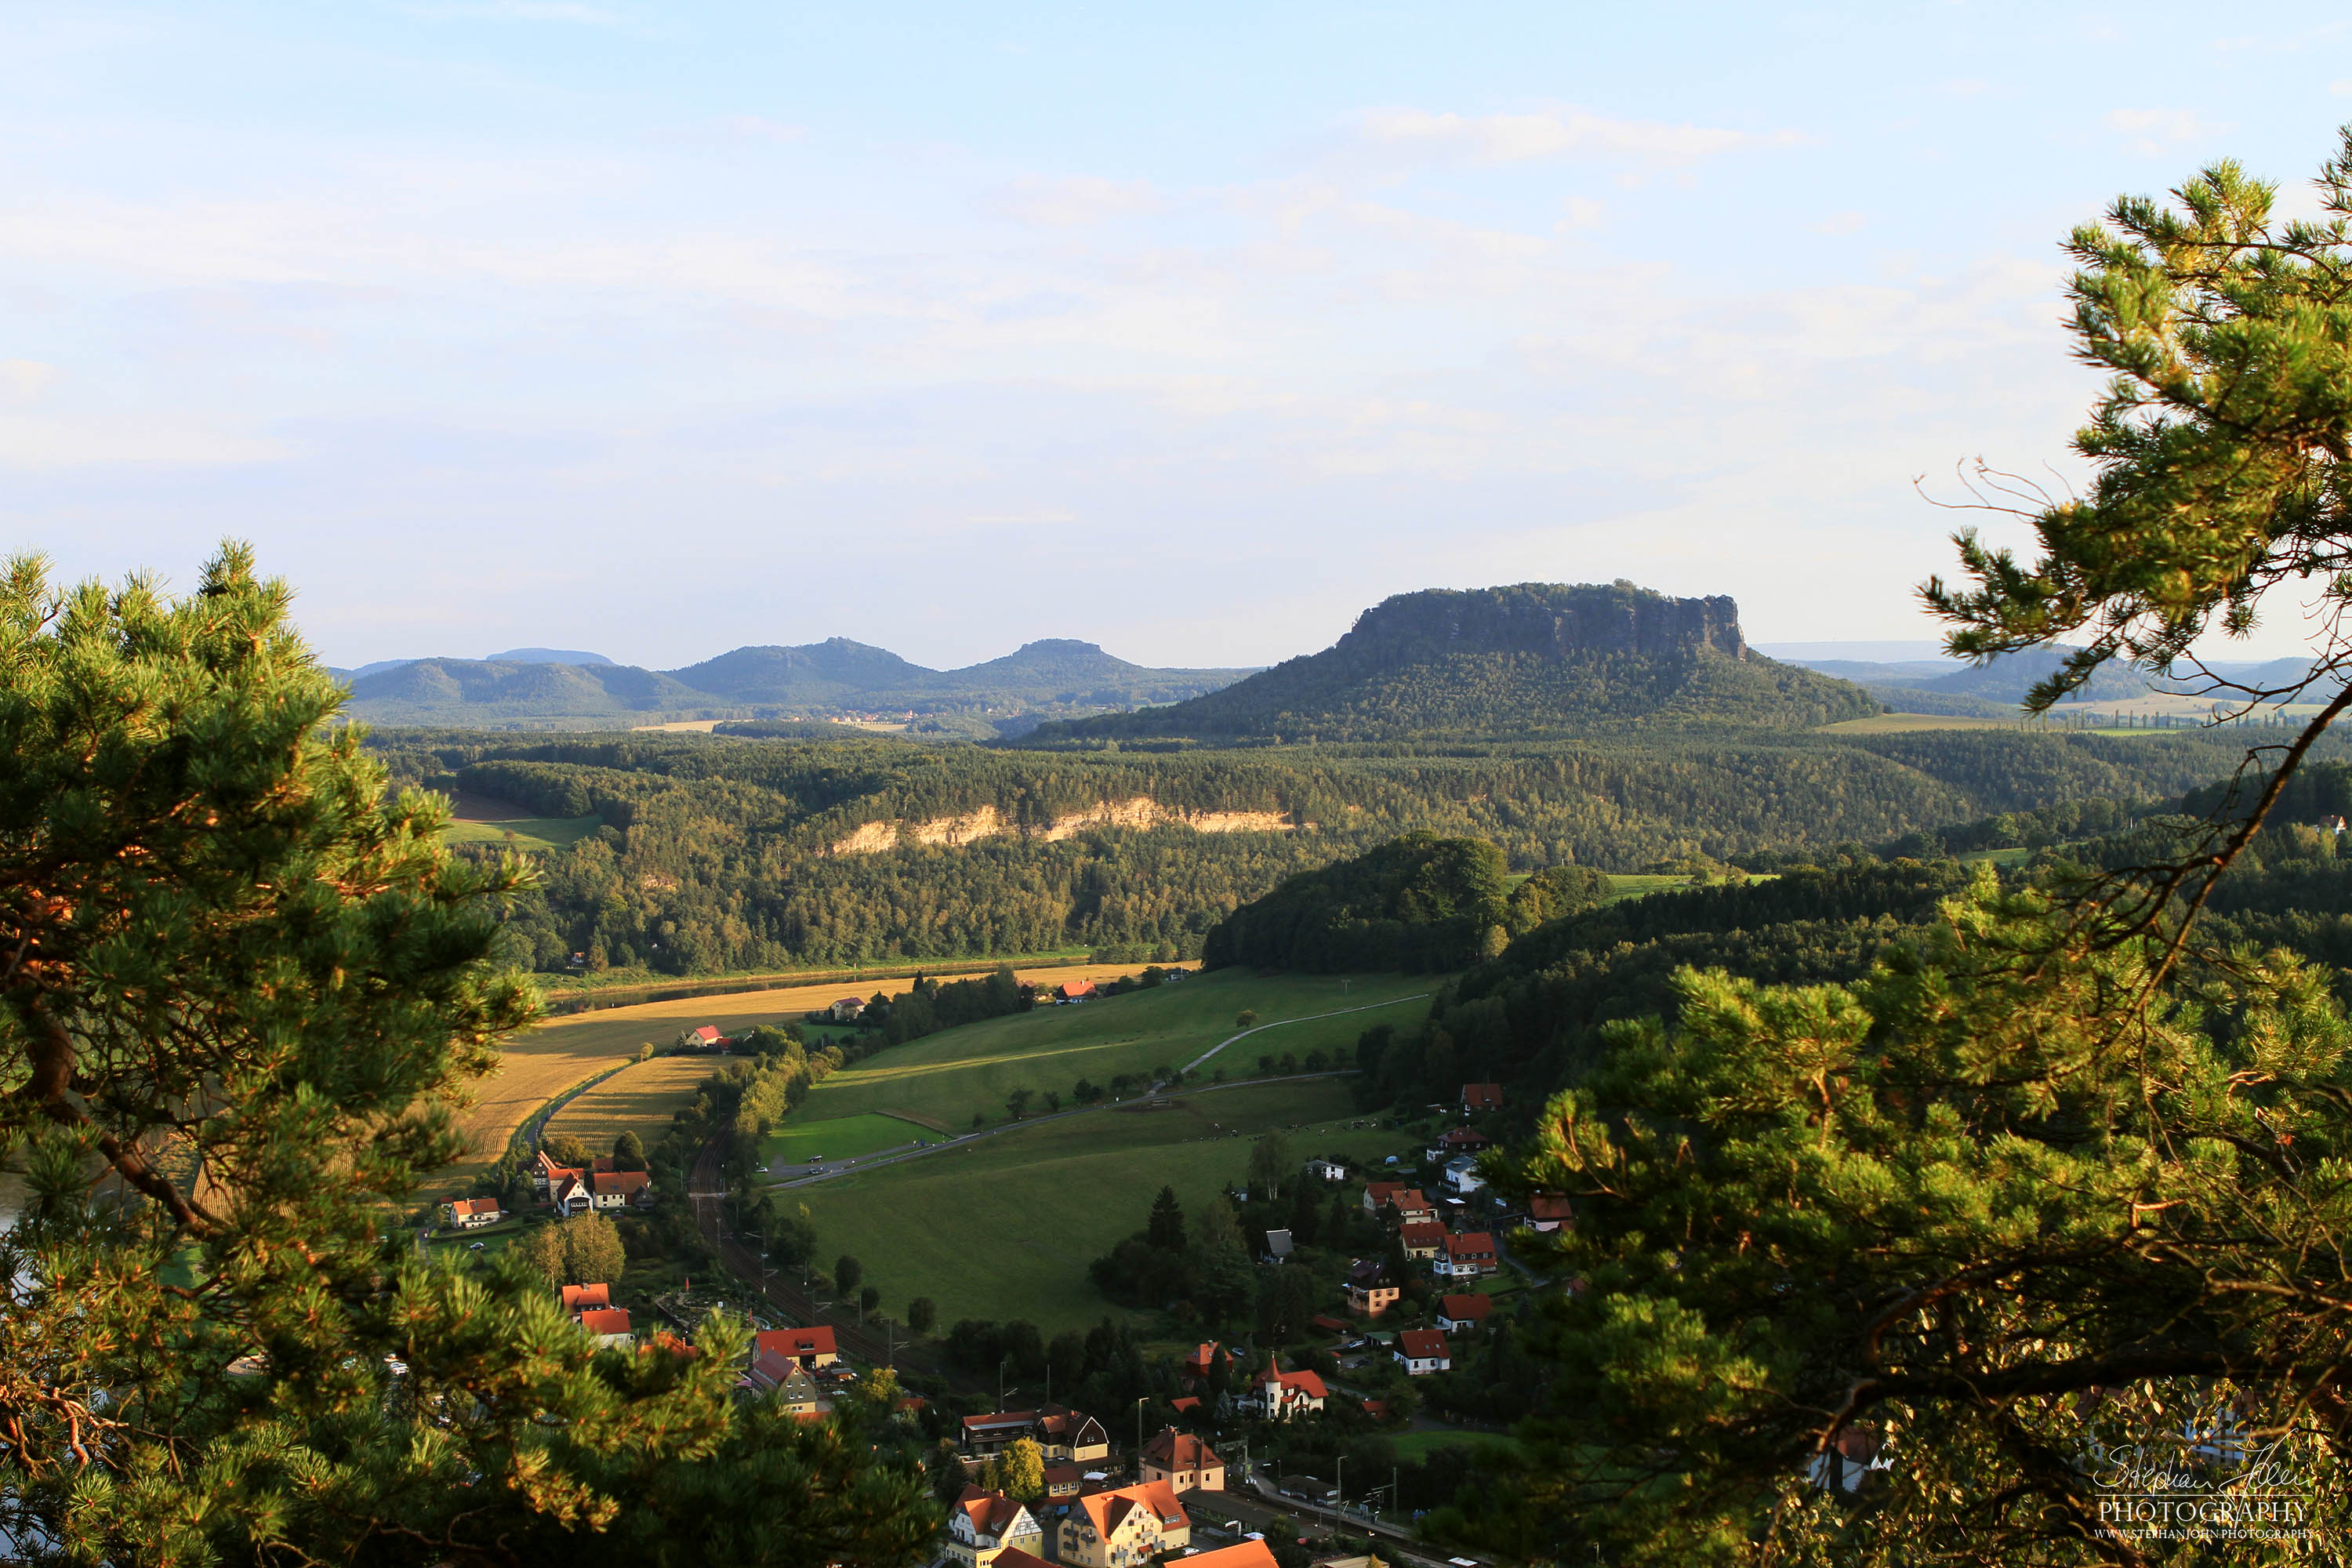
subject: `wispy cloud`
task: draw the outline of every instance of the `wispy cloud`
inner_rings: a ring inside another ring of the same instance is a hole
[[[1365,112],[1353,123],[1358,139],[1373,145],[1485,163],[1509,163],[1558,156],[1601,155],[1676,161],[1706,157],[1759,145],[1789,145],[1802,139],[1795,132],[1783,131],[1762,135],[1733,129],[1606,117],[1578,109],[1531,113],[1475,116],[1409,109],[1385,109]]]
[[[1148,215],[1160,209],[1160,195],[1147,181],[1122,182],[1090,176],[1049,177],[1025,176],[1010,186],[984,196],[979,204],[984,213],[1031,226],[1055,228],[1085,226],[1115,218]]]
[[[2105,115],[2106,126],[2125,135],[2133,150],[2146,155],[2160,154],[2180,144],[2196,142],[2230,129],[2228,124],[2203,120],[2190,111],[2182,110],[2118,109]]]

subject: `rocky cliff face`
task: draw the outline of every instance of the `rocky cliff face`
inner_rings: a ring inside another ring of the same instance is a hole
[[[1563,658],[1580,653],[1627,653],[1651,657],[1709,651],[1739,659],[1748,656],[1735,601],[1727,595],[1675,599],[1621,582],[1611,585],[1526,584],[1477,591],[1432,590],[1393,596],[1362,614],[1332,651],[1349,654],[1535,653]]]

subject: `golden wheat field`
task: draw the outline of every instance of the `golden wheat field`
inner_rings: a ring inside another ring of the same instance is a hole
[[[608,1152],[614,1141],[623,1131],[635,1131],[648,1148],[669,1127],[673,1112],[692,1101],[697,1085],[724,1059],[695,1055],[660,1058],[628,1067],[568,1102],[549,1121],[546,1131],[571,1133],[598,1153]]]
[[[709,1024],[729,1034],[759,1024],[799,1017],[844,995],[903,991],[911,984],[906,980],[858,983],[835,981],[821,984],[737,993],[645,1004],[565,1016],[530,1031],[508,1044],[500,1066],[475,1087],[476,1102],[459,1116],[468,1153],[446,1173],[460,1181],[469,1179],[498,1156],[520,1125],[554,1096],[635,1055],[644,1043],[665,1048],[681,1029]],[[1140,971],[1141,964],[1059,966],[1018,971],[1023,981],[1059,983],[1082,977],[1100,981]],[[582,1099],[589,1100],[623,1085],[639,1070],[632,1068]],[[703,1069],[691,1074],[690,1082],[708,1071],[713,1058],[689,1058]],[[683,1098],[672,1098],[658,1118],[661,1125]],[[617,1124],[604,1135],[606,1144],[619,1131]]]

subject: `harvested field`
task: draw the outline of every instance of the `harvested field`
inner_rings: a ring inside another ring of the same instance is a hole
[[[468,1144],[466,1158],[446,1173],[457,1184],[468,1180],[499,1156],[507,1141],[530,1114],[562,1091],[632,1056],[646,1042],[666,1047],[681,1029],[710,1023],[728,1034],[757,1024],[793,1019],[858,989],[836,980],[824,984],[704,996],[605,1009],[557,1018],[508,1043],[501,1065],[476,1087],[477,1103],[459,1117]],[[1144,964],[1054,967],[1019,972],[1023,980],[1107,979],[1140,971]],[[869,983],[866,990],[905,991],[911,980]],[[705,1070],[717,1058],[702,1058]]]
[[[670,1126],[673,1113],[693,1101],[697,1085],[729,1058],[704,1055],[660,1057],[627,1068],[571,1100],[550,1120],[547,1131],[572,1133],[597,1152],[606,1152],[623,1131],[634,1131],[648,1147]]]

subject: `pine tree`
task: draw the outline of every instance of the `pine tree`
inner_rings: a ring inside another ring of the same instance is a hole
[[[207,565],[193,595],[170,600],[149,581],[57,591],[37,559],[14,560],[0,577],[0,1145],[25,1173],[27,1203],[0,1243],[0,1533],[22,1551],[47,1542],[80,1561],[549,1561],[593,1551],[617,1560],[815,1564],[900,1562],[937,1526],[919,1479],[830,1428],[777,1420],[730,1397],[742,1330],[715,1318],[698,1330],[698,1356],[600,1354],[564,1327],[547,1282],[519,1263],[479,1270],[417,1254],[396,1226],[421,1179],[463,1152],[446,1105],[498,1061],[497,1041],[533,1019],[533,995],[490,963],[502,902],[527,880],[520,866],[477,867],[441,847],[445,800],[388,790],[356,731],[329,727],[341,697],[287,622],[288,589],[255,576],[249,552],[231,545]]]
[[[1181,1252],[1186,1243],[1185,1220],[1178,1199],[1171,1187],[1163,1185],[1151,1205],[1146,1231],[1146,1239],[1153,1248],[1169,1253]]]

